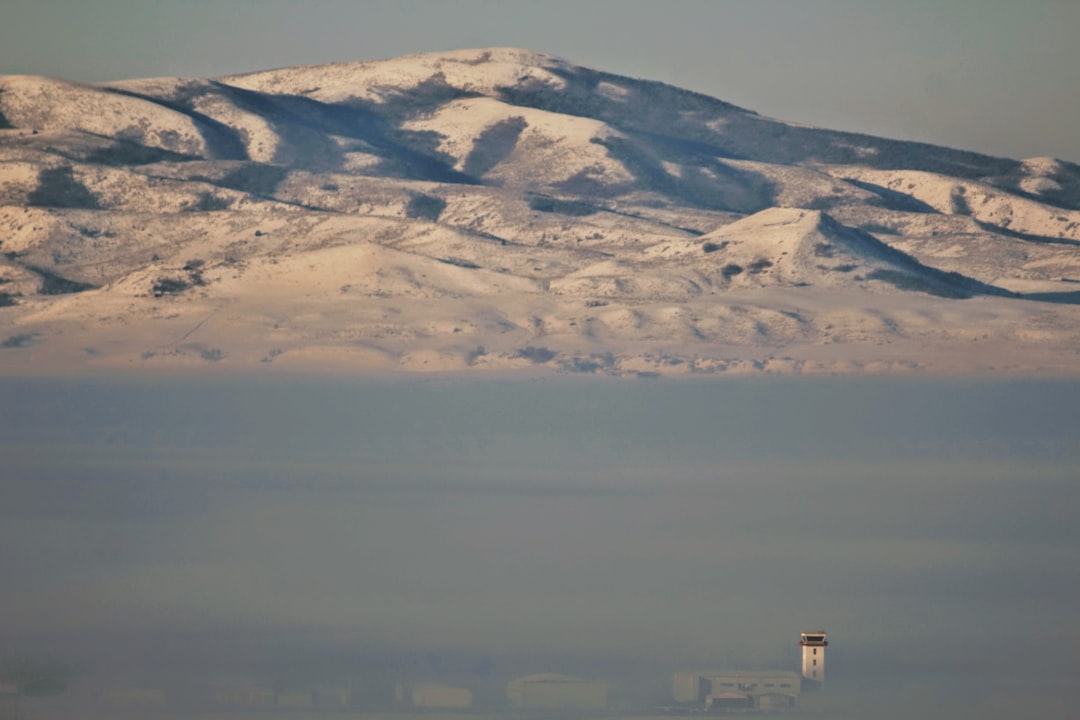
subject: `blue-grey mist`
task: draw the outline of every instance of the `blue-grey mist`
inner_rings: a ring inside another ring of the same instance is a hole
[[[966,697],[983,697],[1007,682],[1075,685],[1080,662],[1080,487],[1080,384],[1075,381],[841,378],[698,381],[494,380],[335,381],[286,376],[263,379],[145,377],[0,381],[0,650],[62,660],[82,682],[196,683],[239,674],[266,682],[342,682],[367,686],[374,697],[393,682],[434,678],[474,685],[494,703],[506,680],[532,671],[574,672],[611,680],[613,696],[648,705],[667,702],[671,671],[702,666],[795,669],[798,631],[825,627],[829,632],[832,693],[912,698],[964,718],[936,689],[962,687]],[[884,704],[861,717],[890,717]]]

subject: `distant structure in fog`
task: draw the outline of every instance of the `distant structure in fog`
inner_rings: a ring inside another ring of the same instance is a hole
[[[273,688],[267,686],[239,684],[230,684],[220,686],[215,689],[214,696],[215,701],[220,704],[238,707],[272,707],[276,705],[276,694]]]
[[[802,649],[802,655],[801,670],[803,679],[809,683],[811,687],[823,688],[825,679],[825,649],[828,645],[826,637],[826,632],[822,631],[806,632],[801,633],[800,645]]]
[[[18,688],[15,684],[6,682],[0,682],[0,718],[18,718],[19,702],[19,692]]]
[[[238,681],[219,681],[212,686],[212,697],[215,704],[240,709],[257,709],[274,708],[299,709],[316,708],[334,710],[346,709],[352,705],[352,689],[331,685],[321,685],[314,687],[302,687],[284,688]]]
[[[409,685],[398,685],[396,691],[398,703],[404,703],[416,708],[439,709],[465,709],[471,707],[473,701],[471,689],[429,683],[421,683]]]
[[[513,708],[552,710],[601,710],[607,707],[607,683],[591,681],[555,674],[538,674],[520,678],[509,683],[507,687],[507,695],[509,703]]]
[[[119,708],[157,708],[166,706],[166,699],[164,693],[157,689],[137,687],[110,687],[103,690],[99,696],[100,702]]]
[[[695,705],[711,711],[759,710],[764,711],[780,710],[795,707],[801,691],[823,687],[825,674],[824,649],[828,644],[825,631],[801,632],[800,645],[802,649],[801,672],[760,670],[705,670],[676,672],[673,678],[673,700],[682,705]]]
[[[292,708],[296,709],[311,708],[315,706],[315,694],[310,691],[289,690],[285,691],[280,691],[276,693],[275,703],[277,707],[284,708]]]
[[[771,710],[795,707],[800,690],[799,673],[788,671],[748,670],[704,670],[679,672],[674,674],[673,691],[674,699],[677,703],[702,705],[709,710],[731,710],[750,709]]]
[[[316,704],[318,708],[343,709],[350,707],[352,703],[352,690],[348,688],[333,686],[321,686],[314,689]]]

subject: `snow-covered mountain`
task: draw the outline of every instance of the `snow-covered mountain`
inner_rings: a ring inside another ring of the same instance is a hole
[[[791,124],[675,87],[596,71],[521,49],[487,49],[414,56],[379,62],[290,68],[211,80],[166,78],[83,85],[36,77],[0,77],[0,371],[173,366],[430,370],[543,368],[631,375],[726,372],[1074,371],[1080,363],[1080,166],[1054,159],[1015,160]]]

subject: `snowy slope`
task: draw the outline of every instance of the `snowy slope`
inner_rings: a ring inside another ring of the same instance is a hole
[[[216,79],[154,78],[87,86],[39,77],[0,76],[0,369],[34,371],[87,365],[442,370],[526,368],[630,375],[734,372],[1075,371],[1080,321],[1080,167],[1051,158],[1016,160],[796,125],[670,86],[583,68],[539,52],[499,48],[411,56],[383,61],[280,69]]]

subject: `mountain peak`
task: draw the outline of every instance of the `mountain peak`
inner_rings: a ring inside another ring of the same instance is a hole
[[[483,48],[460,49],[438,52],[427,52],[404,56],[389,60],[393,62],[414,59],[429,62],[450,62],[474,65],[501,63],[521,65],[544,66],[555,64],[566,64],[565,61],[550,54],[519,47],[487,47]]]
[[[431,83],[451,87],[463,92],[496,95],[500,88],[514,86],[530,81],[538,81],[559,88],[564,87],[564,82],[550,71],[572,66],[552,56],[517,48],[487,48],[416,54],[371,62],[351,62],[278,69],[220,78],[221,83],[241,88],[278,94],[297,94],[329,102],[356,100],[381,101],[387,94],[414,91]]]

